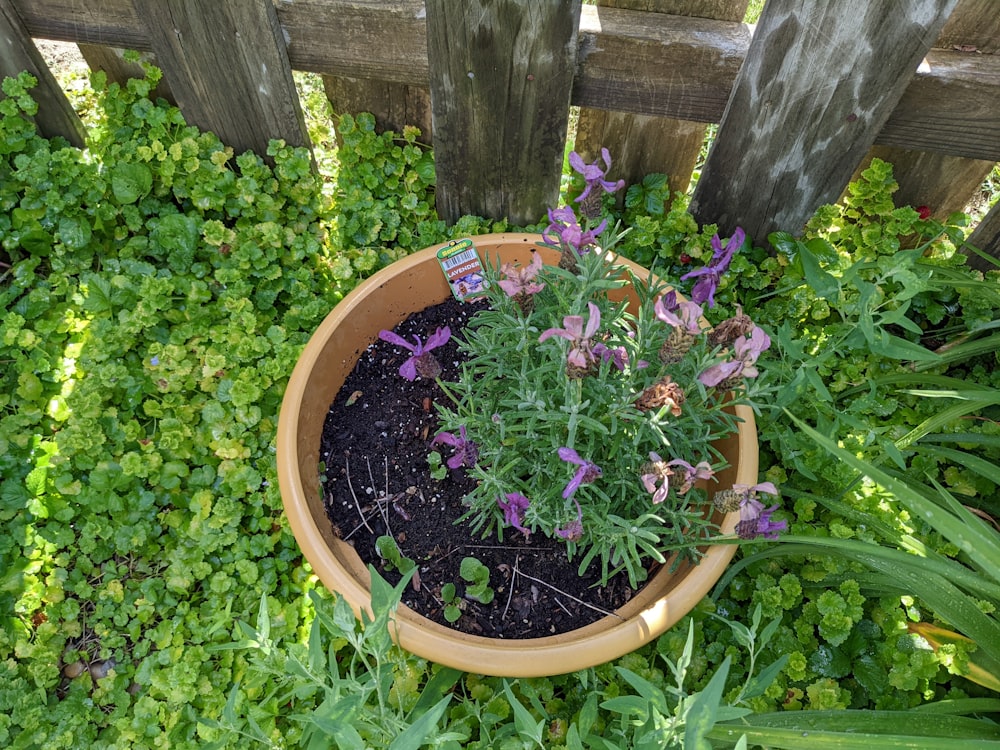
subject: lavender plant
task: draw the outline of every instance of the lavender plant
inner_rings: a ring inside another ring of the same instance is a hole
[[[584,189],[572,205],[550,210],[544,243],[561,251],[558,266],[545,266],[537,252],[526,265],[488,268],[487,308],[477,313],[463,333],[461,348],[466,356],[458,382],[441,384],[453,405],[439,406],[442,430],[432,442],[450,447],[449,469],[467,472],[477,480],[464,517],[475,533],[542,535],[565,540],[569,556],[580,556],[580,573],[599,560],[602,579],[626,569],[633,587],[644,579],[651,561],[697,559],[697,548],[718,531],[703,511],[722,459],[711,443],[737,429],[737,419],[725,406],[753,400],[756,394],[757,358],[771,344],[767,335],[742,311],[710,328],[703,314],[714,305],[713,292],[745,238],[739,229],[726,242],[715,236],[711,262],[681,279],[695,281],[688,301],[656,279],[641,281],[615,260],[612,248],[625,232],[610,230],[601,214],[601,198],[622,186],[605,179],[610,162],[605,149],[603,168],[573,154],[569,162],[584,179]],[[786,524],[771,517],[777,506],[765,509],[760,494],[778,494],[773,484],[766,483],[716,494],[715,501],[727,510],[742,509],[741,537],[774,537]],[[440,329],[416,347],[385,331],[381,338],[401,344],[422,359],[433,357],[429,344],[446,338]],[[640,303],[632,309],[614,292],[631,284]],[[406,361],[404,378],[419,371]]]

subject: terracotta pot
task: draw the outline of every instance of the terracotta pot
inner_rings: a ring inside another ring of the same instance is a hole
[[[435,257],[439,244],[406,257],[361,283],[334,308],[308,342],[289,380],[279,417],[277,455],[280,491],[293,533],[316,574],[327,587],[343,596],[358,613],[370,606],[368,569],[351,546],[333,535],[320,494],[319,472],[321,432],[329,407],[362,352],[375,340],[380,329],[391,329],[410,314],[446,299],[451,293]],[[396,615],[396,639],[403,648],[430,660],[469,672],[498,676],[524,677],[560,674],[607,662],[634,650],[658,636],[689,612],[719,579],[737,549],[735,545],[711,545],[697,566],[685,566],[671,575],[662,568],[614,617],[610,616],[568,633],[533,639],[495,639],[461,633],[431,621],[401,605]],[[747,407],[737,407],[742,421],[739,432],[718,444],[731,467],[719,474],[717,488],[757,483],[758,449],[753,411]],[[527,263],[541,236],[529,234],[494,234],[473,238],[481,254],[492,261]],[[717,516],[723,533],[733,533],[738,519],[738,512]],[[647,270],[623,260],[640,279],[648,276]],[[543,249],[543,260],[556,263],[557,252]]]

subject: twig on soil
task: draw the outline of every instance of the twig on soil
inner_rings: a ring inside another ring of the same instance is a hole
[[[568,609],[559,601],[558,597],[553,597],[554,600],[557,605],[568,615],[572,615]]]
[[[516,557],[510,580],[508,584],[508,595],[506,604],[501,617],[501,621],[506,620],[506,616],[511,602],[516,576],[518,571],[519,555]]]
[[[553,585],[545,581],[524,573],[519,570],[515,562],[514,573],[520,575],[534,582],[542,585],[565,596],[590,609],[594,610],[603,614],[613,616],[618,618],[624,620],[621,616],[614,612],[602,608],[577,598]]]
[[[376,499],[376,506],[380,512],[386,526],[387,532],[390,536],[394,536],[389,519],[388,506],[389,493],[388,492],[388,485],[387,462],[386,467],[385,488],[382,497]],[[366,456],[366,462],[370,479],[372,492],[375,492],[375,484],[369,459]],[[380,500],[385,499],[387,502],[383,504]]]
[[[349,488],[363,526],[374,536],[375,533],[367,521],[362,510],[360,503],[356,495],[351,478],[349,467],[349,458],[345,459],[346,476]],[[360,527],[356,527],[347,538],[348,538]]]

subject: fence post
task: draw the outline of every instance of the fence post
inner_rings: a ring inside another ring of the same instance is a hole
[[[266,156],[269,139],[280,138],[293,146],[308,146],[309,142],[286,50],[286,45],[272,0],[227,0],[223,2],[201,2],[197,0],[133,0],[136,11],[146,26],[153,50],[171,89],[188,122],[217,135],[238,153],[249,149]]]
[[[89,44],[79,44],[78,48],[91,69],[104,71],[109,82],[115,82],[122,86],[126,85],[127,81],[132,78],[145,78],[145,72],[140,64],[125,60],[123,56],[125,50],[121,48]],[[165,78],[161,78],[155,89],[150,94],[150,98],[154,100],[161,97],[170,103],[176,105],[176,101]],[[149,53],[143,53],[141,59],[158,67],[155,56]]]
[[[507,217],[515,226],[538,222],[558,197],[577,44],[581,0],[469,0],[458,5],[450,0],[427,0],[427,38],[437,177],[437,213],[450,224],[466,213],[495,218]]]
[[[741,225],[759,244],[776,228],[798,233],[817,206],[835,201],[892,111],[921,60],[940,33],[957,0],[913,0],[905,5],[889,0],[876,0],[862,4],[849,0],[815,3],[808,0],[767,0],[690,206],[700,223],[718,223],[724,234]]]
[[[927,206],[934,218],[944,219],[953,213],[963,211],[994,166],[994,161],[968,158],[944,153],[912,150],[893,146],[875,145],[855,173],[855,177],[870,164],[871,158],[878,158],[893,164],[895,178],[900,186],[894,197],[897,205]],[[959,0],[934,46],[938,48],[957,50],[972,55],[996,53],[1000,47],[1000,14],[995,0]]]
[[[974,253],[967,253],[969,258],[968,265],[981,271],[996,270],[1000,265],[1000,201],[997,201],[983,218],[968,239],[968,243],[993,257],[995,262],[991,263]]]
[[[663,173],[668,176],[671,193],[686,192],[705,137],[707,126],[703,123],[667,118],[624,113],[592,108],[581,108],[577,129],[575,149],[589,164],[598,156],[602,147],[608,148],[612,155],[614,177],[624,179],[627,185],[640,182],[649,173]],[[666,14],[734,21],[742,21],[749,0],[598,0],[598,6],[655,12]]]
[[[85,129],[25,28],[16,9],[9,0],[0,0],[0,78],[13,77],[26,70],[38,80],[38,85],[31,93],[38,105],[38,112],[33,119],[40,135],[47,138],[62,136],[75,146],[83,148],[85,141]]]

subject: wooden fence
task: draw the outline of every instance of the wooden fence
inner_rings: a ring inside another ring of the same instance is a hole
[[[673,189],[686,189],[708,124],[720,125],[692,198],[691,211],[700,222],[717,222],[724,233],[740,224],[759,241],[772,229],[797,230],[818,205],[836,201],[851,177],[874,155],[895,163],[900,204],[925,205],[938,217],[963,208],[1000,157],[1000,14],[995,0],[767,0],[755,29],[742,23],[748,0],[600,0],[595,6],[576,0],[34,0],[0,0],[0,76],[28,69],[42,80],[39,130],[81,142],[80,126],[32,41],[33,37],[79,43],[88,63],[120,79],[130,74],[117,51],[123,48],[149,53],[164,72],[164,93],[178,103],[188,119],[237,148],[263,152],[270,137],[308,145],[291,70],[319,72],[336,111],[374,111],[382,125],[397,128],[408,122],[422,126],[436,151],[438,212],[449,221],[467,213],[537,222],[557,196],[570,105],[581,107],[575,148],[591,161],[604,145],[615,155],[614,176],[635,182],[648,172],[667,172]],[[970,240],[994,256],[1000,256],[1000,206],[994,206]]]

